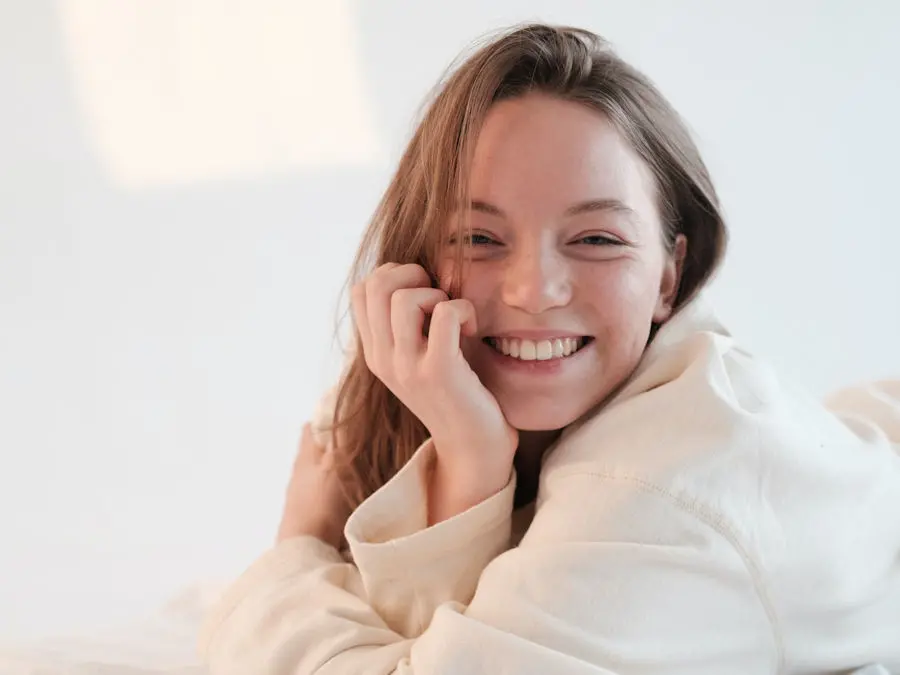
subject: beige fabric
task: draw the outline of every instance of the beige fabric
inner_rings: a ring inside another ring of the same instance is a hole
[[[286,675],[346,673],[458,674],[491,673],[680,674],[845,672],[875,662],[900,671],[900,381],[841,393],[825,406],[780,379],[765,365],[740,348],[698,301],[661,329],[634,376],[612,402],[569,428],[545,460],[534,516],[515,514],[527,531],[517,547],[511,539],[514,475],[502,493],[436,527],[426,528],[423,477],[434,451],[427,441],[403,470],[355,512],[345,528],[357,565],[348,564],[331,548],[311,537],[286,541],[264,554],[228,591],[204,624],[199,647],[213,675]]]

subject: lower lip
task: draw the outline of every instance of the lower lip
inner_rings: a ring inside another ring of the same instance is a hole
[[[527,361],[505,355],[487,344],[482,343],[491,355],[492,361],[500,367],[511,372],[534,375],[553,375],[574,364],[582,359],[586,352],[592,348],[595,341],[593,340],[577,351],[567,357]]]

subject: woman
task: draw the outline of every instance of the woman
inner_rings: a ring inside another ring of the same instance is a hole
[[[648,80],[614,55],[600,38],[582,30],[533,25],[506,32],[474,53],[444,83],[414,135],[362,244],[352,296],[358,346],[334,399],[304,432],[276,544],[229,589],[205,624],[200,645],[213,674],[386,673],[841,673],[875,662],[900,670],[900,389],[897,383],[845,393],[827,409],[786,384],[734,342],[697,297],[722,258],[727,233],[705,165],[678,116]]]

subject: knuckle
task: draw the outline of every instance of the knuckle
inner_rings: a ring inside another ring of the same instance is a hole
[[[367,291],[370,295],[374,293],[380,293],[387,294],[399,288],[431,287],[431,278],[423,267],[417,264],[410,264],[386,263],[374,271],[367,279]]]
[[[389,279],[395,276],[398,270],[403,267],[399,264],[394,262],[388,262],[380,266],[375,272],[373,276],[380,280]]]
[[[456,307],[452,304],[453,300],[442,300],[436,304],[433,313],[433,318],[442,321],[448,320],[454,317],[457,313]]]
[[[377,271],[366,279],[363,292],[368,297],[369,297],[380,292],[385,283],[385,276]]]
[[[380,285],[384,284],[385,280],[390,278],[393,272],[397,267],[397,263],[385,263],[377,268],[368,276],[367,281],[368,285]]]
[[[387,262],[388,263],[383,263],[375,268],[370,274],[370,278],[379,277],[383,276],[388,273],[393,269],[397,268],[397,263]]]
[[[431,277],[423,266],[419,264],[410,264],[410,272],[415,275],[418,280],[422,282],[426,282],[430,284]]]
[[[391,294],[390,301],[392,311],[396,311],[407,304],[411,294],[409,289],[397,289]]]

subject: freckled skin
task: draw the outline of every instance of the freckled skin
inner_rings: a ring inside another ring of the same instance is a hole
[[[531,95],[494,105],[477,140],[471,179],[471,201],[489,204],[491,209],[472,208],[473,241],[460,295],[475,304],[480,335],[464,339],[463,350],[472,368],[497,399],[510,424],[520,430],[551,430],[563,428],[609,395],[632,373],[641,358],[654,322],[664,322],[671,314],[681,266],[665,249],[652,174],[608,120],[587,106],[541,95]],[[535,377],[498,366],[491,349],[481,339],[507,330],[546,329],[576,332],[595,339],[576,360],[551,377]],[[568,209],[587,200],[617,200],[625,209],[601,208],[571,214]],[[438,273],[443,283],[453,272],[449,257]]]

